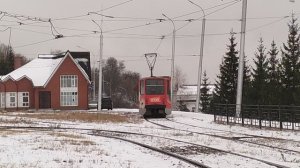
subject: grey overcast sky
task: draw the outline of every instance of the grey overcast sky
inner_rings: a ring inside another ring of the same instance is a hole
[[[104,38],[104,59],[112,56],[120,60],[124,60],[127,69],[139,72],[143,76],[149,76],[150,74],[144,55],[145,53],[158,52],[158,57],[154,71],[154,75],[170,75],[172,37],[171,34],[173,27],[170,21],[157,21],[164,18],[162,13],[175,20],[176,36],[175,66],[179,67],[186,76],[188,84],[195,84],[197,80],[197,75],[200,45],[201,19],[190,22],[186,20],[202,18],[202,13],[199,8],[185,0],[28,0],[24,1],[16,0],[0,0],[1,4],[0,10],[8,14],[0,14],[0,43],[9,44],[9,30],[5,28],[11,27],[11,44],[16,53],[22,54],[29,58],[35,58],[40,54],[48,54],[52,50],[90,51],[92,56],[92,67],[99,56],[99,34],[92,33],[100,29],[90,20],[95,19],[102,26]],[[251,63],[260,37],[264,39],[265,46],[269,49],[271,41],[275,40],[279,49],[287,39],[288,29],[287,24],[291,18],[285,16],[291,16],[293,11],[298,18],[300,13],[300,1],[291,2],[287,0],[248,0],[247,17],[246,52],[248,58]],[[223,56],[226,50],[230,31],[240,32],[242,1],[226,0],[191,0],[203,8],[207,16],[203,66],[203,70],[206,70],[211,82],[215,80]],[[32,21],[22,17],[12,17],[22,15],[47,20],[51,18],[53,34],[49,22]],[[94,14],[86,15],[95,11],[111,17],[104,17]],[[57,32],[65,36],[62,38],[53,40]],[[238,33],[235,38],[239,48],[240,37]]]

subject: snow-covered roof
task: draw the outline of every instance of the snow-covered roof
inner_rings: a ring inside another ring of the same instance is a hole
[[[177,94],[178,95],[197,95],[197,85],[184,85],[178,89]],[[209,93],[212,93],[215,87],[213,86],[215,85],[208,85],[209,91]],[[201,88],[203,87],[202,85]]]
[[[2,77],[2,80],[7,80],[5,79],[11,78],[14,80],[19,80],[23,78],[24,77],[26,77],[32,80],[33,84],[35,87],[44,86],[54,71],[58,66],[63,59],[64,58],[50,59],[40,58],[36,58],[23,66],[6,75]]]
[[[2,76],[1,80],[6,80],[10,79],[18,81],[19,80],[25,77],[32,81],[34,87],[45,87],[50,79],[52,78],[52,76],[61,64],[66,57],[69,56],[74,62],[79,69],[89,82],[89,78],[85,71],[82,68],[72,57],[68,51],[64,56],[60,55],[52,55],[48,54],[40,55],[35,59],[33,60],[21,67],[4,76]]]

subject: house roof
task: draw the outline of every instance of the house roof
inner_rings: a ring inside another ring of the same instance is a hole
[[[39,55],[39,57],[33,60],[21,67],[2,77],[1,79],[5,81],[6,80],[8,79],[19,80],[25,77],[26,77],[32,80],[34,87],[42,87],[46,86],[46,85],[63,61],[69,54],[68,53],[70,52],[67,52],[64,57],[58,57],[58,55]],[[89,82],[88,76],[85,72],[71,56],[70,57],[74,62],[83,74],[87,79]]]
[[[60,62],[61,62],[63,58],[53,59],[37,58],[33,60],[21,67],[2,77],[2,80],[6,80],[10,78],[17,80],[21,79],[25,76],[26,76],[32,80],[33,84],[35,87],[44,86],[47,81],[50,77],[51,75],[58,66]]]

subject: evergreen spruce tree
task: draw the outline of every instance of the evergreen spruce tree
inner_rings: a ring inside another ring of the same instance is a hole
[[[14,52],[11,46],[8,46],[7,48],[8,52],[7,50],[7,56],[6,60],[7,64],[7,73],[9,73],[13,71],[14,69]]]
[[[208,77],[207,76],[206,71],[204,71],[203,78],[202,86],[200,90],[201,90],[200,102],[201,104],[201,111],[204,113],[208,113],[209,109],[210,102],[211,98],[211,94],[210,96],[208,85],[209,85],[208,81]]]
[[[3,57],[0,55],[0,76],[8,74],[6,73],[7,71],[7,65]]]
[[[251,90],[251,71],[249,65],[247,63],[247,59],[245,55],[244,62],[244,70],[243,74],[244,72],[243,79],[243,91],[242,100],[242,104],[251,104],[250,94]]]
[[[0,75],[5,75],[13,71],[14,69],[14,53],[12,47],[4,45],[5,44],[0,44]]]
[[[299,58],[300,54],[299,45],[299,26],[296,22],[297,20],[293,15],[292,19],[288,25],[289,29],[289,33],[287,43],[283,45],[282,53],[281,74],[281,79],[283,87],[282,103],[288,105],[293,105],[298,104],[299,106],[299,90],[298,86],[300,82],[299,77]]]
[[[237,85],[238,71],[238,55],[237,57],[238,51],[234,48],[236,48],[237,44],[235,41],[236,37],[235,39],[233,32],[231,35],[229,39],[230,44],[228,46],[227,44],[228,53],[227,51],[220,66],[220,74],[216,77],[218,78],[216,82],[215,89],[216,89],[213,98],[213,102],[216,103],[222,103],[235,104],[236,100]]]
[[[277,48],[275,41],[273,40],[271,44],[271,47],[269,51],[268,52],[269,57],[268,60],[269,63],[268,68],[268,82],[269,80],[267,91],[268,100],[268,104],[274,105],[279,104],[280,104],[280,98],[281,90],[280,83],[279,64],[279,59],[277,58],[279,51]]]
[[[263,39],[261,38],[260,37],[259,44],[257,50],[256,54],[255,52],[254,66],[255,66],[252,70],[253,81],[252,82],[252,88],[253,90],[251,96],[252,94],[252,99],[254,104],[266,104],[268,100],[267,95],[268,74],[268,64],[267,56],[265,52],[266,49],[263,43]]]

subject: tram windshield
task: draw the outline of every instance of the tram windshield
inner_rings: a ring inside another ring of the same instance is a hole
[[[150,79],[146,80],[146,94],[151,95],[160,95],[164,94],[164,80],[162,79]]]

